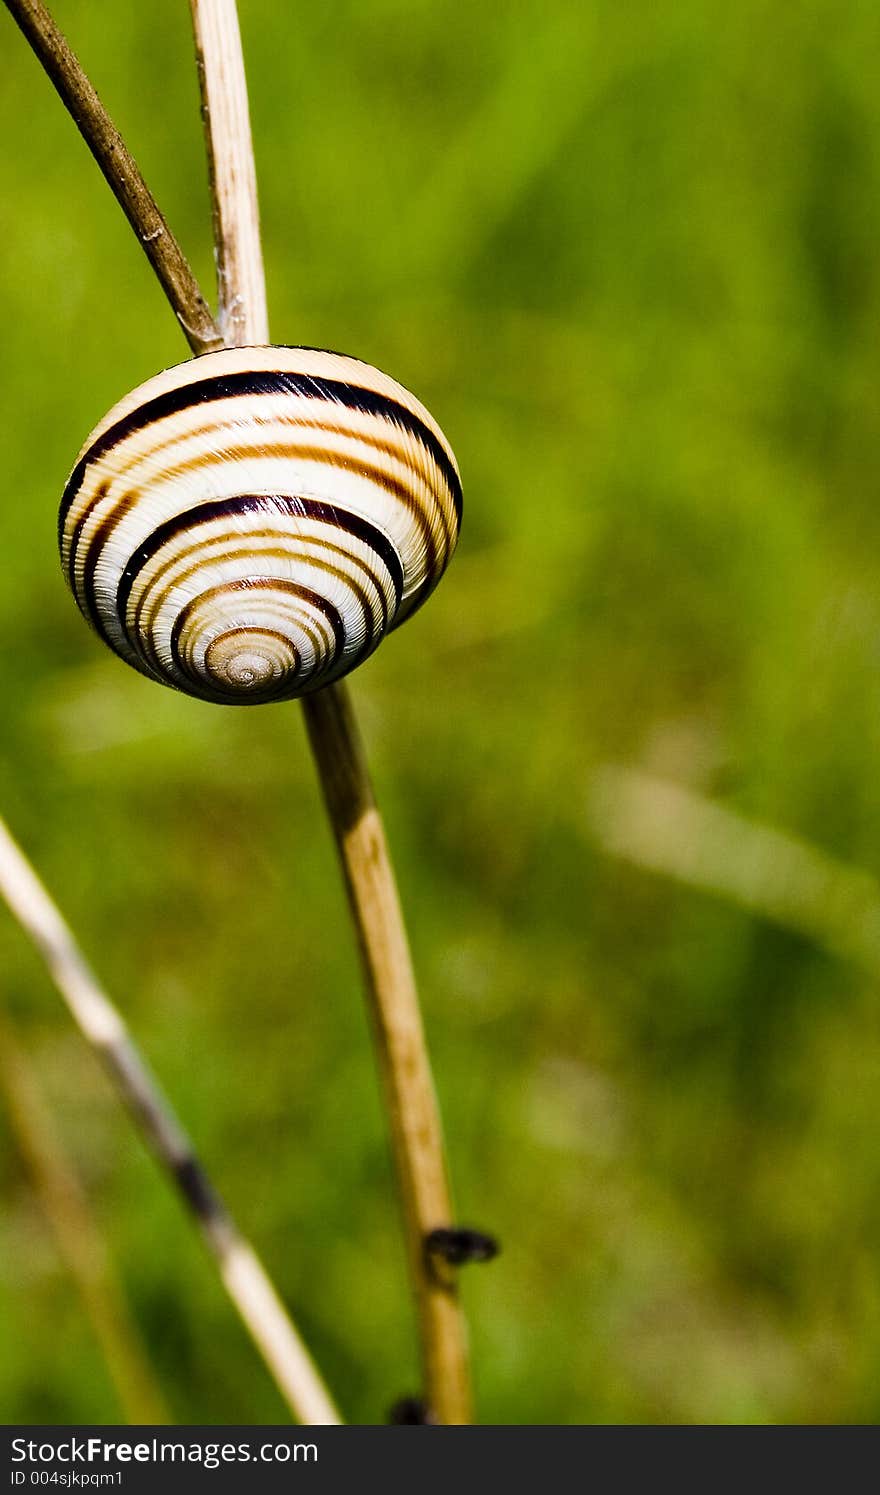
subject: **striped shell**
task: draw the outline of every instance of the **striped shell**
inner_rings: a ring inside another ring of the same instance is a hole
[[[461,516],[461,489],[455,458],[438,425],[418,401],[391,378],[355,358],[307,348],[268,347],[223,350],[196,358],[150,379],[115,407],[88,438],[66,487],[58,520],[62,566],[80,609],[110,646],[137,670],[191,695],[222,703],[254,703],[300,696],[342,676],[372,654],[385,633],[408,617],[436,585],[455,547]]]

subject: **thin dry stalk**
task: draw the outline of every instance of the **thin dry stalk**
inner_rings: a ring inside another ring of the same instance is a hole
[[[138,168],[90,82],[42,0],[4,0],[7,7],[35,53],[81,133],[142,246],[195,354],[221,345],[222,338],[189,265],[167,225]]]
[[[263,260],[261,251],[256,177],[251,138],[248,97],[236,4],[234,0],[190,0],[210,180],[218,287],[218,322],[227,346],[267,345],[270,341]]]
[[[56,1238],[59,1252],[75,1281],[127,1420],[135,1424],[167,1424],[171,1419],[130,1312],[129,1307],[73,1161],[69,1157],[53,1121],[29,1057],[20,1044],[11,1021],[0,1012],[0,1085],[14,1136],[29,1171],[37,1197]]]
[[[0,820],[0,895],[39,951],[77,1026],[101,1061],[152,1152],[177,1187],[217,1263],[222,1282],[294,1416],[305,1425],[337,1425],[340,1419],[323,1383],[256,1254],[241,1233],[218,1196],[161,1087],[138,1052],[120,1014],[87,965],[68,926],[4,823]]]
[[[403,1209],[409,1263],[419,1319],[426,1398],[436,1420],[448,1424],[466,1424],[471,1416],[467,1339],[453,1268],[425,1251],[429,1232],[451,1225],[452,1209],[441,1126],[405,928],[388,847],[350,697],[345,687],[338,684],[303,700],[307,731],[341,861],[364,970]],[[219,323],[229,344],[241,345],[269,343],[255,169],[241,41],[235,0],[191,0],[211,181],[218,271]]]

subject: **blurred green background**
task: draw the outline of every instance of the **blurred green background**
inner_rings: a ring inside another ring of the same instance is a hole
[[[466,522],[458,555],[435,599],[360,672],[354,685],[408,914],[462,1219],[498,1233],[504,1255],[464,1275],[481,1419],[493,1422],[876,1421],[880,1415],[880,773],[880,256],[880,99],[875,72],[880,16],[867,0],[760,3],[526,0],[481,7],[454,0],[339,0],[319,7],[242,0],[274,338],[349,350],[388,369],[423,398],[451,437],[465,478]],[[83,437],[113,402],[186,349],[132,235],[70,122],[9,19],[0,16],[0,274],[4,303],[0,398],[0,809],[58,899],[173,1098],[231,1207],[262,1252],[350,1420],[374,1421],[418,1382],[413,1329],[382,1117],[339,878],[296,706],[221,710],[182,698],[127,671],[83,626],[58,572],[55,504]],[[180,1422],[274,1422],[286,1415],[185,1216],[152,1165],[20,932],[0,907],[1,991],[85,1185],[173,1417]],[[211,283],[210,223],[186,4],[56,1],[55,8],[204,282]],[[88,1318],[44,1217],[3,1110],[0,1404],[4,1421],[117,1422],[122,1414]]]

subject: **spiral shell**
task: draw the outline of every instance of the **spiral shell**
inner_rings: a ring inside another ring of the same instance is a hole
[[[347,673],[372,653],[386,632],[406,619],[432,591],[451,557],[461,522],[461,487],[454,455],[435,421],[419,402],[393,379],[355,358],[308,348],[267,347],[223,350],[202,356],[155,376],[114,407],[87,440],[65,489],[58,522],[63,569],[80,610],[114,651],[139,671],[195,697],[230,704],[286,699],[314,691]]]

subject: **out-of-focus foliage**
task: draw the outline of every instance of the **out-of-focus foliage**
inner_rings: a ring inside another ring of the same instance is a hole
[[[594,812],[597,772],[610,762],[670,780],[737,813],[729,823],[780,828],[840,862],[880,875],[880,255],[880,108],[877,5],[854,0],[803,3],[391,0],[306,6],[242,0],[274,338],[346,349],[387,368],[422,396],[452,438],[465,478],[466,522],[459,554],[432,603],[365,667],[354,683],[409,916],[462,1219],[498,1232],[505,1254],[465,1278],[482,1419],[494,1422],[876,1420],[880,1414],[880,988],[872,972],[750,908],[613,855]],[[63,587],[55,554],[55,503],[81,440],[112,402],[186,349],[122,216],[17,32],[0,16],[0,284],[3,288],[0,528],[0,809],[56,894],[290,1303],[350,1419],[375,1422],[417,1379],[411,1316],[385,1139],[343,896],[296,706],[222,710],[177,697],[128,671],[88,633]],[[285,1415],[183,1215],[137,1141],[19,932],[0,908],[2,986],[74,1153],[175,1416],[182,1421],[272,1422]],[[57,0],[56,9],[206,284],[211,280],[209,217],[186,4]],[[5,1421],[115,1421],[120,1413],[90,1328],[11,1144],[0,1163],[0,1403]]]

